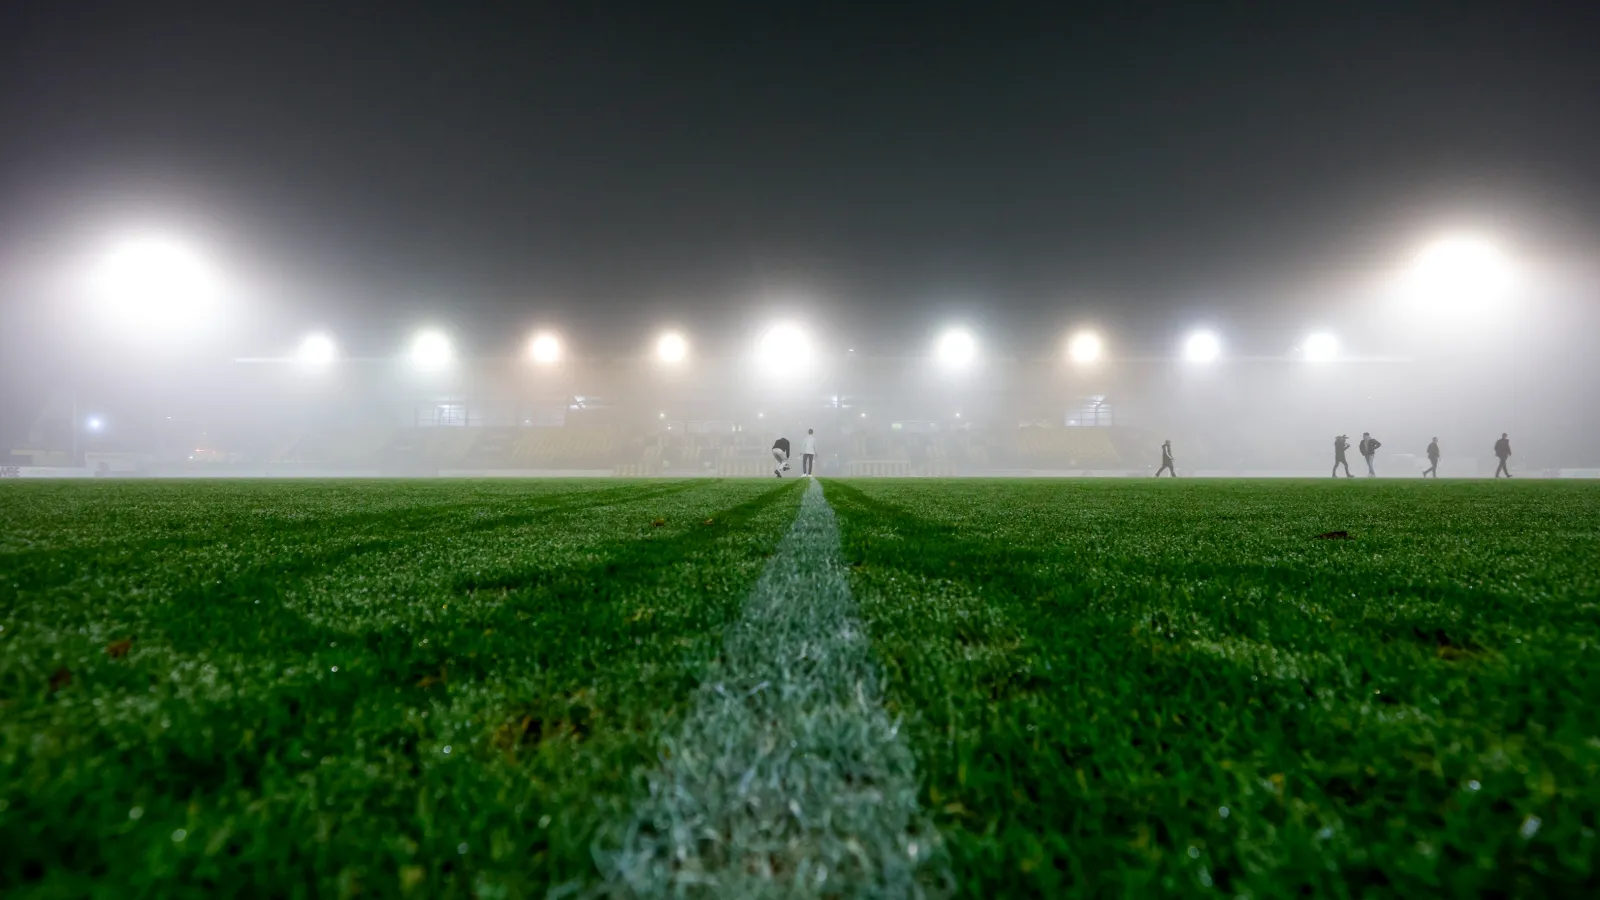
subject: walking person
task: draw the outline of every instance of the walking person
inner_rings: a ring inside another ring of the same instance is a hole
[[[1494,451],[1498,461],[1498,466],[1494,477],[1498,479],[1503,472],[1506,478],[1512,477],[1508,467],[1508,460],[1512,453],[1507,433],[1503,433],[1494,446]]]
[[[1424,478],[1431,474],[1437,480],[1437,468],[1440,456],[1440,450],[1437,437],[1433,437],[1428,447],[1426,453],[1428,459],[1430,463],[1430,467],[1422,473]]]
[[[790,443],[787,438],[779,437],[774,443],[771,450],[773,458],[778,464],[774,471],[776,477],[781,478],[783,472],[789,468]]]
[[[1371,436],[1370,433],[1364,432],[1362,440],[1358,444],[1359,451],[1365,460],[1370,477],[1376,477],[1374,462],[1375,453],[1381,446],[1381,442]]]
[[[813,429],[808,429],[803,444],[802,471],[805,476],[809,477],[813,476],[813,466],[816,453],[816,442]]]
[[[1172,478],[1177,478],[1176,474],[1170,439],[1164,441],[1161,447],[1161,451],[1162,463],[1155,476],[1159,478],[1163,472],[1170,472]]]
[[[1335,458],[1332,473],[1332,477],[1337,477],[1340,465],[1344,467],[1346,478],[1354,477],[1349,469],[1346,454],[1349,447],[1348,436],[1341,434],[1335,438],[1334,444]]]

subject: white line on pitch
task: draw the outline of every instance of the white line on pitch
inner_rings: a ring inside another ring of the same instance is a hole
[[[914,757],[881,705],[881,680],[848,587],[836,518],[817,481],[807,487],[796,522],[768,564],[698,692],[693,710],[681,730],[666,737],[661,766],[650,774],[648,795],[639,799],[616,850],[597,851],[608,893],[629,896],[824,896],[918,897],[948,892],[948,864],[936,832],[917,811]]]

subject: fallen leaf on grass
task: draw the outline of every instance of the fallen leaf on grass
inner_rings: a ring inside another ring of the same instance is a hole
[[[656,519],[651,523],[653,527],[662,527],[666,524],[664,519]]]
[[[702,523],[705,525],[710,525],[714,524],[714,518],[708,518]]]
[[[1339,531],[1332,531],[1316,535],[1317,539],[1349,539],[1350,536],[1348,531],[1341,530]]]
[[[49,686],[52,693],[70,685],[72,680],[72,676],[69,670],[64,667],[58,667],[51,676],[49,682]]]
[[[132,639],[129,638],[113,642],[106,647],[106,652],[109,657],[113,659],[120,659],[126,656],[131,649]]]

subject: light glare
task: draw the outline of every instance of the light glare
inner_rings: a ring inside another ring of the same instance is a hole
[[[426,372],[439,371],[449,366],[453,359],[453,350],[449,338],[441,332],[428,330],[417,334],[412,343],[410,354],[411,361],[416,368]]]
[[[337,358],[337,346],[329,336],[319,333],[314,333],[304,338],[301,343],[297,352],[298,361],[303,365],[314,367],[322,367],[330,364]]]
[[[126,240],[113,247],[93,275],[94,289],[112,312],[143,327],[169,331],[193,327],[212,313],[220,292],[219,279],[209,262],[193,248],[172,238],[157,236],[144,236]]]
[[[676,364],[681,362],[686,358],[688,350],[687,341],[681,333],[674,331],[669,331],[662,334],[657,340],[656,349],[657,359],[661,362],[669,364]]]
[[[1198,363],[1209,363],[1215,361],[1221,355],[1221,341],[1215,333],[1208,331],[1198,331],[1193,333],[1186,339],[1184,347],[1184,356],[1187,361]]]
[[[782,323],[771,328],[763,334],[758,344],[758,361],[763,371],[771,375],[776,375],[804,370],[809,367],[812,355],[811,341],[804,331],[792,324]]]
[[[959,328],[954,328],[945,332],[939,339],[936,346],[936,355],[940,363],[948,368],[957,369],[964,368],[970,365],[976,357],[977,345],[975,338],[969,331]]]
[[[541,332],[532,338],[529,345],[529,356],[536,363],[542,365],[551,365],[560,361],[562,349],[561,342],[557,336],[549,332]]]
[[[1309,362],[1331,362],[1338,358],[1340,350],[1340,345],[1337,337],[1330,333],[1314,333],[1306,338],[1302,347],[1304,359]]]
[[[1100,359],[1102,352],[1102,341],[1096,333],[1084,331],[1078,333],[1071,338],[1068,348],[1069,357],[1074,363],[1083,364],[1088,364],[1096,362]]]
[[[1416,257],[1411,267],[1410,278],[1412,290],[1424,302],[1446,308],[1492,300],[1502,296],[1511,285],[1512,275],[1510,264],[1498,247],[1481,237],[1459,235],[1439,239],[1425,247]]]

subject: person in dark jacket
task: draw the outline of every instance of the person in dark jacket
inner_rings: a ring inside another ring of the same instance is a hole
[[[1376,477],[1374,462],[1375,453],[1381,446],[1381,442],[1374,438],[1368,433],[1364,432],[1362,440],[1358,443],[1358,448],[1367,465],[1370,477]]]
[[[1502,472],[1508,478],[1512,477],[1508,467],[1508,460],[1512,453],[1507,433],[1503,433],[1494,446],[1494,451],[1499,463],[1494,477],[1499,478]]]
[[[1348,465],[1346,454],[1349,445],[1347,435],[1341,434],[1334,440],[1335,460],[1332,472],[1333,477],[1337,477],[1340,465],[1344,467],[1346,477],[1353,477]]]
[[[1425,478],[1430,474],[1437,480],[1437,468],[1440,456],[1440,450],[1437,437],[1433,437],[1428,447],[1426,453],[1428,459],[1430,463],[1430,467],[1422,473]]]
[[[1175,478],[1176,474],[1170,439],[1164,441],[1161,447],[1161,451],[1162,465],[1158,470],[1155,477],[1161,477],[1162,472],[1170,472],[1171,476]]]
[[[776,477],[781,478],[783,471],[789,469],[788,461],[790,453],[790,442],[785,437],[779,437],[772,447],[772,456],[778,464],[774,471]]]

